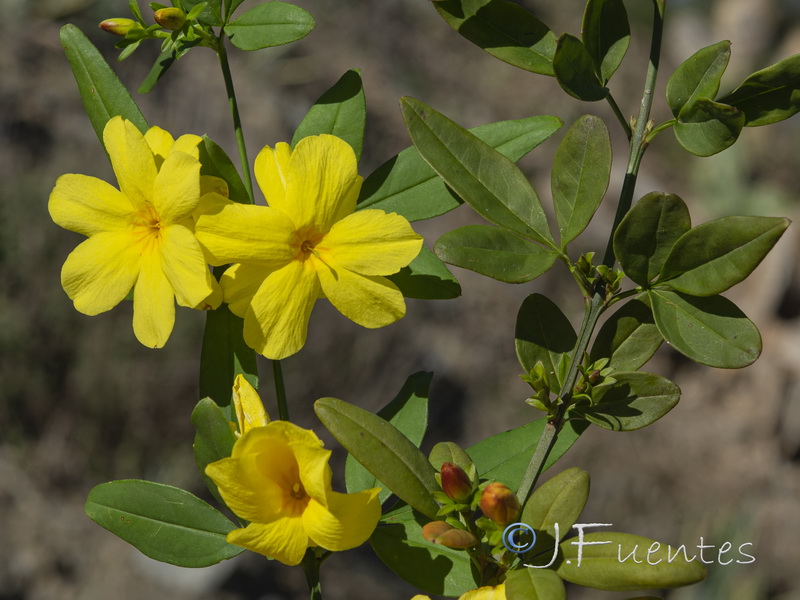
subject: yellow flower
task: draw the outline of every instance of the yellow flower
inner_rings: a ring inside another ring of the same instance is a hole
[[[231,456],[206,466],[206,474],[215,482],[224,501],[234,513],[250,522],[246,528],[234,530],[228,534],[227,541],[280,561],[288,565],[298,565],[309,546],[319,546],[332,551],[348,550],[365,542],[376,527],[380,515],[379,488],[348,494],[333,492],[331,486],[331,472],[328,464],[330,453],[314,433],[286,421],[273,421],[262,427],[251,428],[235,442]]]
[[[67,258],[61,273],[62,285],[78,311],[94,316],[115,307],[133,289],[133,328],[138,341],[149,347],[162,347],[168,339],[174,324],[176,299],[181,306],[211,308],[221,302],[218,285],[210,273],[201,247],[194,235],[191,215],[200,201],[200,164],[198,158],[198,136],[183,136],[176,141],[164,130],[154,126],[144,136],[131,122],[116,116],[108,122],[102,134],[120,189],[87,175],[67,174],[59,177],[49,199],[49,212],[54,221],[63,228],[88,236]]]
[[[459,600],[506,600],[505,585],[501,584],[497,586],[487,586],[481,587],[475,590],[471,590],[460,596]],[[431,600],[427,595],[417,595],[412,598],[412,600]]]
[[[210,263],[216,265],[236,263],[226,271],[221,280],[224,298],[233,313],[244,318],[244,339],[248,345],[269,358],[280,359],[296,353],[304,346],[310,314],[318,297],[326,297],[345,316],[364,327],[375,328],[391,324],[405,315],[405,305],[402,293],[386,276],[397,272],[411,262],[419,252],[423,242],[404,217],[373,209],[354,212],[362,180],[358,174],[355,154],[348,144],[335,136],[323,135],[303,138],[293,151],[285,142],[262,149],[255,162],[255,175],[270,207],[235,204],[215,194],[204,195],[196,225],[197,237],[211,254]]]
[[[242,374],[238,374],[235,379],[233,387],[233,402],[237,419],[238,426],[236,426],[234,432],[237,437],[240,437],[255,427],[263,427],[269,423],[269,418],[260,397],[258,393]]]

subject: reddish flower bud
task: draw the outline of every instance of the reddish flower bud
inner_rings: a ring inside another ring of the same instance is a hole
[[[505,484],[494,482],[485,487],[481,496],[480,505],[481,509],[486,516],[500,526],[505,526],[515,521],[519,515],[520,509],[520,504],[515,494]]]
[[[434,541],[436,543],[452,549],[465,549],[475,546],[478,542],[477,538],[470,532],[462,529],[452,528],[439,535]]]
[[[449,462],[444,462],[441,467],[441,485],[444,492],[448,497],[459,502],[466,501],[472,493],[473,489],[473,484],[466,472],[459,466]]]
[[[432,521],[423,526],[422,530],[422,534],[425,539],[430,542],[434,542],[441,535],[447,531],[455,528],[443,521]]]
[[[126,18],[114,18],[105,20],[99,24],[99,27],[105,31],[121,37],[126,37],[127,33],[134,29],[142,29],[141,25],[132,19]]]
[[[180,29],[184,24],[186,20],[186,15],[180,8],[170,7],[157,10],[154,14],[154,19],[159,25],[165,29],[172,31]]]

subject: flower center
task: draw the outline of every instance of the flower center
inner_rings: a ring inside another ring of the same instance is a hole
[[[293,498],[297,500],[301,500],[306,497],[306,493],[302,483],[298,482],[293,485],[292,490],[290,494]]]
[[[161,230],[164,225],[161,222],[155,208],[148,204],[144,210],[139,211],[134,221],[134,228],[140,240],[148,246],[159,241]]]
[[[305,229],[295,231],[290,245],[297,249],[294,258],[295,260],[304,261],[308,259],[311,255],[318,255],[315,249],[325,235],[319,233],[310,228],[303,228]]]

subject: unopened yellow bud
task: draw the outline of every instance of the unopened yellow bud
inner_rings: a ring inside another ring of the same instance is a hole
[[[131,30],[138,29],[142,29],[141,25],[132,19],[128,18],[114,18],[105,20],[99,24],[100,28],[105,31],[124,38]]]
[[[480,505],[481,509],[485,515],[498,525],[502,527],[514,522],[518,517],[520,510],[520,504],[516,496],[509,487],[499,482],[494,482],[485,487],[481,496]]]
[[[441,468],[441,483],[442,489],[447,496],[452,499],[461,502],[467,500],[473,491],[473,484],[469,477],[463,469],[454,463],[444,462]]]
[[[181,9],[174,7],[170,7],[157,10],[154,14],[154,19],[159,25],[165,29],[172,31],[180,29],[184,24],[186,20],[186,14]]]

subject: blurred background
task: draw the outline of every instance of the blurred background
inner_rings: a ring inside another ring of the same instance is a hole
[[[301,572],[250,554],[204,570],[177,569],[154,563],[86,518],[82,508],[92,486],[112,479],[145,478],[205,493],[192,456],[189,415],[197,400],[198,356],[205,315],[181,309],[170,343],[161,351],[146,350],[132,335],[130,302],[92,319],[76,312],[58,283],[61,264],[82,237],[54,226],[47,213],[47,198],[58,174],[83,173],[114,181],[108,162],[86,117],[57,35],[62,24],[75,23],[91,38],[131,90],[143,80],[159,50],[146,44],[126,62],[116,63],[115,38],[96,29],[102,19],[129,15],[125,0],[0,0],[0,493],[0,600],[145,600],[275,600],[308,597]],[[659,594],[670,600],[799,600],[800,592],[800,278],[796,223],[749,280],[728,293],[763,331],[764,353],[754,366],[737,372],[699,367],[664,346],[646,369],[674,379],[684,391],[681,403],[668,416],[642,432],[617,433],[591,428],[557,466],[581,466],[592,475],[592,496],[582,519],[678,545],[752,543],[753,565],[710,565],[708,580],[699,586]],[[567,97],[553,79],[529,74],[491,58],[447,27],[427,0],[296,0],[317,20],[317,30],[299,44],[252,53],[230,53],[251,158],[262,146],[287,140],[313,101],[351,67],[361,68],[369,107],[362,171],[364,175],[410,144],[397,106],[400,96],[413,95],[466,126],[551,113],[570,123],[586,111],[605,116],[614,137],[615,169],[607,200],[572,252],[604,249],[626,158],[626,145],[606,104],[587,105]],[[375,411],[393,397],[409,374],[419,370],[434,371],[429,432],[423,450],[444,439],[467,445],[540,416],[523,402],[528,393],[513,351],[515,313],[525,296],[538,290],[554,298],[577,326],[583,307],[567,271],[559,265],[539,280],[515,287],[456,269],[464,295],[455,301],[409,301],[407,318],[381,331],[362,330],[323,303],[317,303],[306,348],[283,363],[293,416],[299,424],[321,430],[311,405],[320,396],[336,396]],[[653,190],[673,192],[687,200],[695,224],[734,213],[798,217],[800,202],[800,117],[770,127],[745,130],[734,148],[706,160],[688,156],[668,131],[659,136],[645,157],[636,197]],[[668,74],[697,49],[723,39],[733,41],[733,55],[722,88],[729,91],[750,73],[800,50],[799,0],[686,0],[669,4],[655,122],[669,118],[662,94]],[[178,61],[150,95],[133,94],[148,120],[174,133],[207,133],[234,157],[235,149],[219,68],[212,52],[200,48]],[[323,571],[323,589],[328,600],[408,600],[415,594],[364,547],[332,557]],[[649,41],[650,2],[628,2],[634,42],[611,90],[626,116],[637,112]],[[577,0],[519,0],[557,32],[579,33],[583,4]],[[547,206],[549,202],[549,169],[561,132],[520,162]],[[480,220],[463,206],[444,217],[414,225],[430,247],[441,233]],[[572,588],[570,600],[629,598],[633,595]],[[262,392],[269,410],[276,413],[268,364],[262,364]],[[344,452],[328,437],[340,489]]]

